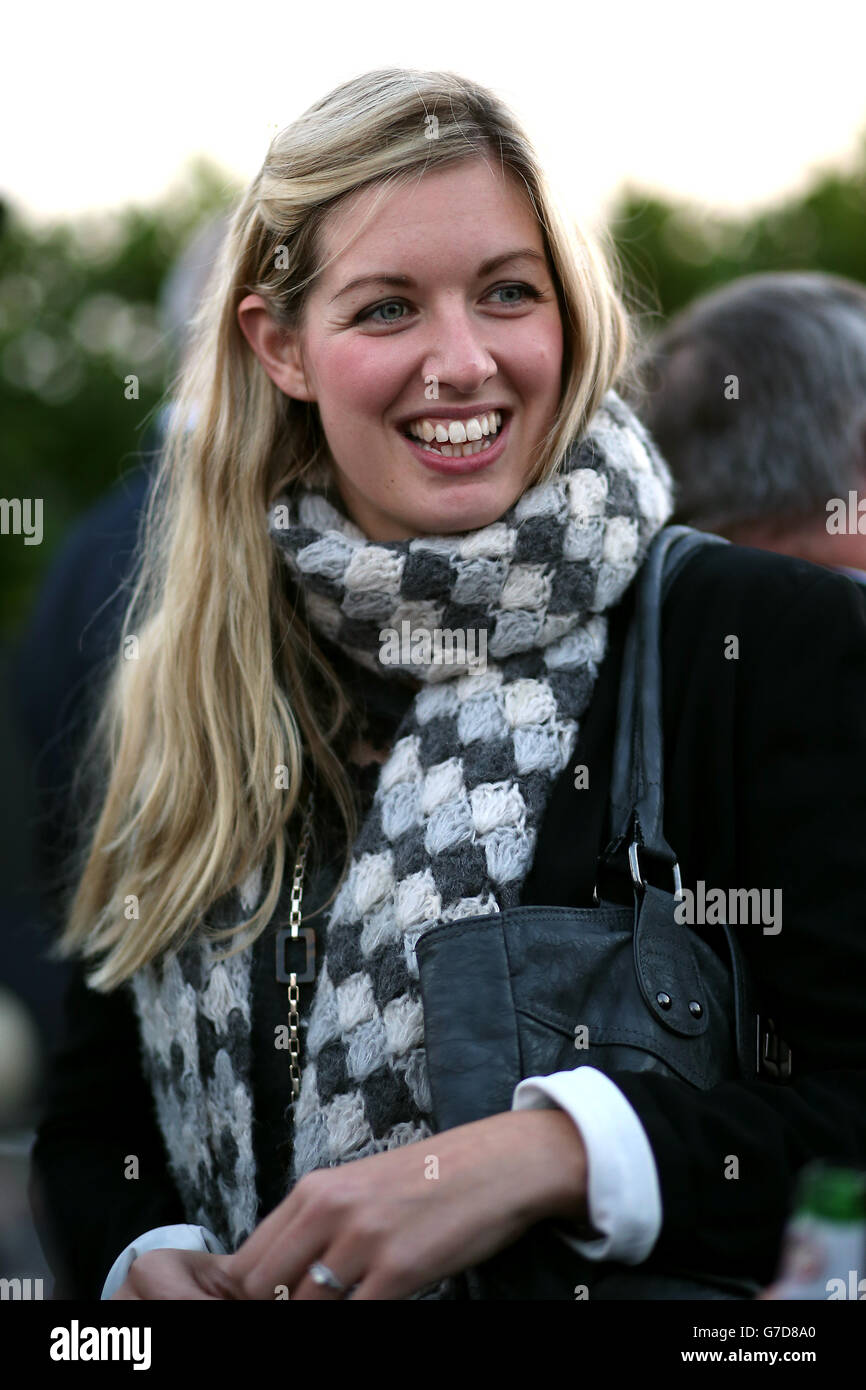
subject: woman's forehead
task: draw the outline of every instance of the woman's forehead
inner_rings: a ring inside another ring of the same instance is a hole
[[[363,188],[333,209],[323,225],[320,244],[324,265],[319,288],[329,299],[342,292],[357,277],[375,274],[396,279],[418,270],[435,275],[441,267],[468,277],[482,273],[484,262],[509,252],[530,249],[546,259],[541,229],[522,188],[513,180],[487,178],[488,166],[478,160],[425,173],[422,179],[399,189]]]

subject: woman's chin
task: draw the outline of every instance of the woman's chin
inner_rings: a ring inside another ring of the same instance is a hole
[[[342,488],[338,488],[347,516],[372,540],[383,543],[415,538],[456,534],[482,529],[498,521],[520,496],[521,485],[504,486],[501,479],[464,479],[460,483],[421,491],[411,498],[404,496],[395,504],[393,497],[381,500],[377,497],[373,505],[359,493],[346,498]]]
[[[468,514],[461,519],[446,518],[438,525],[432,524],[426,527],[423,531],[419,529],[419,535],[439,536],[458,535],[483,529],[499,520],[505,508],[492,513]]]
[[[518,490],[513,491],[500,488],[483,487],[471,488],[454,489],[454,495],[447,498],[438,497],[417,514],[414,524],[418,534],[437,535],[457,534],[482,529],[498,521],[520,495]]]

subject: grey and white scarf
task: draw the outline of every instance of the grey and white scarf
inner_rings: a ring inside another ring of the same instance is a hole
[[[668,468],[637,419],[613,391],[608,393],[584,439],[571,447],[554,479],[528,490],[498,522],[471,533],[387,543],[372,543],[318,492],[282,497],[269,509],[269,531],[305,601],[310,624],[355,659],[385,675],[402,667],[381,665],[382,633],[484,632],[487,648],[486,668],[425,662],[430,646],[417,645],[423,660],[408,665],[422,684],[397,732],[329,919],[302,1059],[302,1089],[294,1110],[294,1164],[287,1191],[302,1174],[424,1139],[434,1132],[425,1054],[423,1011],[413,947],[420,933],[437,921],[497,912],[518,903],[551,787],[571,757],[607,646],[607,609],[618,602],[637,573],[651,540],[673,511]],[[250,948],[220,963],[218,946],[195,937],[183,951],[138,971],[132,982],[144,1055],[172,1172],[191,1222],[206,1225],[234,1250],[257,1224],[250,1074]],[[238,891],[215,904],[213,922],[243,921],[263,898],[261,866]]]

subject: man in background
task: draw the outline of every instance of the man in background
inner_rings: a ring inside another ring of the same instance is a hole
[[[676,315],[649,345],[640,364],[646,395],[633,402],[670,465],[677,487],[675,522],[720,534],[734,543],[783,553],[843,571],[866,584],[866,286],[824,273],[783,272],[745,277],[701,298]]]

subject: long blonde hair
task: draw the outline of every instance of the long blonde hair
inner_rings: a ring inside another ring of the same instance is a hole
[[[315,407],[282,394],[267,375],[240,330],[236,308],[249,292],[263,296],[276,323],[299,328],[310,287],[320,272],[321,230],[337,200],[373,183],[385,193],[418,179],[426,170],[483,154],[514,174],[531,200],[552,262],[564,331],[563,387],[557,417],[539,452],[531,482],[550,476],[573,439],[585,432],[598,405],[630,356],[631,328],[621,299],[615,259],[601,250],[558,205],[529,140],[505,105],[487,89],[450,72],[390,69],[368,72],[336,88],[278,134],[234,214],[196,318],[183,365],[168,393],[175,404],[140,533],[137,572],[120,640],[81,767],[92,782],[92,804],[75,853],[75,883],[56,953],[103,959],[88,976],[90,986],[107,993],[166,950],[181,947],[217,899],[239,886],[259,863],[270,867],[269,887],[255,914],[218,938],[234,937],[227,955],[247,946],[265,929],[278,902],[287,861],[287,827],[312,775],[334,800],[350,847],[356,829],[354,792],[333,743],[351,711],[339,681],[294,607],[267,527],[266,510],[286,487],[319,465],[327,445]]]

